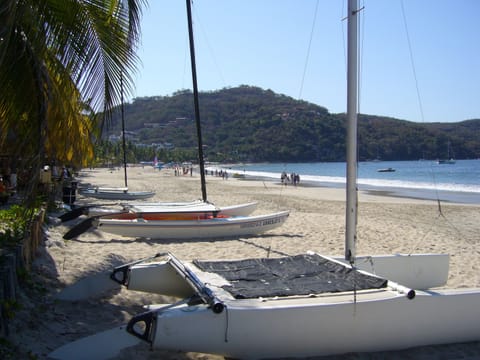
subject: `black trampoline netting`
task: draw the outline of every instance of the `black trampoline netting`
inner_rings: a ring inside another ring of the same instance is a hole
[[[303,295],[383,288],[387,286],[387,280],[373,276],[367,275],[354,270],[315,254],[305,254],[279,258],[267,258],[249,259],[234,261],[203,261],[195,260],[194,264],[203,271],[215,273],[229,281],[231,285],[223,286],[225,290],[231,293],[237,299],[249,298],[283,296]]]

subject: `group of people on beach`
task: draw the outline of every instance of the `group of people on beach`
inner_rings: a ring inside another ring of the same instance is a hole
[[[181,166],[175,166],[174,169],[174,174],[175,176],[186,175],[190,174],[190,176],[193,176],[193,167],[191,166],[185,166],[179,167]]]
[[[229,175],[227,171],[222,169],[219,170],[217,169],[213,170],[211,170],[211,175],[217,177],[222,177],[222,179],[227,180]],[[208,175],[208,171],[207,169],[205,173]]]
[[[299,174],[293,173],[292,172],[289,176],[284,170],[281,175],[281,183],[286,186],[288,183],[292,183],[295,187],[300,182],[300,178]]]

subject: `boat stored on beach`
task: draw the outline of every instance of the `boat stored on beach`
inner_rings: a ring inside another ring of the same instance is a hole
[[[96,187],[92,188],[80,189],[79,192],[83,196],[106,200],[121,200],[126,201],[146,199],[153,197],[155,194],[155,192],[149,191],[129,191],[128,187]]]
[[[479,292],[466,289],[452,290],[417,290],[355,268],[346,263],[314,253],[289,257],[249,259],[233,261],[195,261],[185,264],[169,254],[166,261],[153,264],[145,263],[124,269],[125,282],[130,290],[154,292],[182,298],[178,303],[150,307],[148,311],[131,318],[126,331],[151,344],[152,348],[212,353],[232,358],[253,359],[314,356],[352,352],[382,351],[423,345],[477,340],[480,329],[478,302],[480,298]],[[425,286],[438,285],[445,281],[445,263],[448,270],[448,257],[432,254],[418,257],[400,256],[396,259],[386,259],[386,263],[398,260],[405,265],[397,274],[398,278],[413,271],[407,263],[429,275],[423,279]],[[119,278],[119,270],[112,272],[112,278]],[[440,269],[441,275],[435,275],[435,269]]]
[[[448,254],[400,255],[383,259],[385,268],[378,272],[375,265],[377,256],[367,257],[374,273],[361,270],[362,259],[356,257],[356,232],[358,203],[357,184],[357,36],[358,18],[363,8],[359,9],[357,0],[348,0],[348,23],[347,170],[345,232],[345,252],[343,261],[312,253],[272,259],[268,258],[215,261],[194,260],[191,264],[180,261],[170,254],[166,262],[146,265],[139,272],[150,271],[149,281],[134,272],[134,266],[122,272],[126,277],[126,284],[129,288],[151,292],[162,292],[182,298],[179,302],[167,305],[151,306],[150,310],[133,317],[127,325],[127,331],[150,344],[153,348],[216,354],[231,358],[253,359],[306,357],[355,352],[368,352],[403,349],[417,346],[474,341],[480,339],[480,289],[431,289],[445,284],[448,272]],[[114,270],[111,276],[117,280],[119,272]],[[423,278],[419,284],[407,279]],[[156,266],[162,275],[155,275]],[[389,279],[381,275],[384,270]],[[398,263],[389,270],[394,261]],[[409,286],[418,286],[416,291]]]
[[[161,205],[157,203],[126,205],[119,211],[108,209],[100,208],[97,215],[88,218],[73,227],[64,235],[64,239],[73,239],[93,227],[102,227],[102,230],[119,235],[126,236],[156,238],[165,238],[165,230],[169,229],[168,233],[176,239],[185,237],[188,231],[182,230],[182,226],[191,228],[196,226],[198,222],[212,219],[223,219],[224,223],[228,219],[251,219],[247,216],[255,210],[258,203],[254,202],[223,207],[219,207],[199,201],[192,203],[180,205],[182,203],[165,203]],[[199,234],[190,231],[191,236],[201,237],[209,235],[203,232],[206,228]],[[170,234],[175,229],[179,232],[177,236]],[[219,227],[220,223],[214,222],[213,227]],[[240,222],[231,220],[230,225]],[[89,209],[78,209],[82,211],[89,211]],[[77,214],[71,214],[71,218]],[[261,232],[262,228],[257,230]]]
[[[128,237],[159,239],[201,239],[229,238],[241,236],[260,234],[281,226],[287,219],[289,215],[289,210],[270,214],[251,216],[238,216],[216,215],[202,212],[184,213],[145,213],[139,216],[127,214],[122,214],[110,216],[103,216],[94,220],[92,225],[105,232]]]
[[[256,209],[258,202],[253,202],[228,206],[217,206],[211,203],[206,202],[199,200],[188,202],[168,202],[136,203],[105,204],[79,206],[59,216],[62,221],[66,221],[74,219],[82,215],[86,215],[91,217],[107,215],[116,213],[127,212],[140,214],[162,212],[193,212],[191,211],[215,213],[230,216],[246,216],[252,213]]]
[[[182,261],[167,253],[165,261],[137,263],[112,270],[112,278],[123,283],[131,290],[159,293],[179,298],[179,302],[148,306],[148,310],[133,316],[127,325],[127,332],[156,349],[217,354],[228,358],[257,359],[300,358],[357,352],[369,352],[404,349],[417,346],[476,341],[480,340],[480,289],[437,289],[445,284],[448,277],[448,254],[410,254],[391,256],[370,256],[362,258],[356,256],[358,195],[357,190],[357,36],[358,18],[363,9],[358,8],[358,0],[348,0],[348,18],[347,174],[345,217],[345,251],[342,261],[315,252],[274,258],[248,258],[240,260],[204,260]],[[190,0],[186,0],[190,23]]]

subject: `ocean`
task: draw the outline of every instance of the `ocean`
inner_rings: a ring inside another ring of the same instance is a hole
[[[427,160],[417,161],[382,161],[362,162],[358,163],[358,188],[363,191],[387,193],[392,196],[407,197],[473,204],[480,204],[480,160],[457,160],[455,164],[439,164],[435,161]],[[300,185],[306,186],[345,187],[346,164],[342,162],[320,162],[318,163],[263,163],[229,166],[227,169],[231,176],[235,174],[243,175],[247,178],[258,178],[279,182],[282,171],[288,174],[295,173],[300,175]],[[381,172],[377,170],[390,168],[396,170],[389,172]]]

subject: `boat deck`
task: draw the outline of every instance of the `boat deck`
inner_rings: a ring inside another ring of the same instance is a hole
[[[226,291],[233,299],[260,299],[298,296],[303,297],[344,293],[349,293],[353,291],[375,290],[387,288],[388,280],[353,269],[349,266],[317,254],[303,254],[288,257],[251,259],[232,261],[203,261],[195,260],[190,266],[202,283],[207,284],[211,290],[224,296]]]

